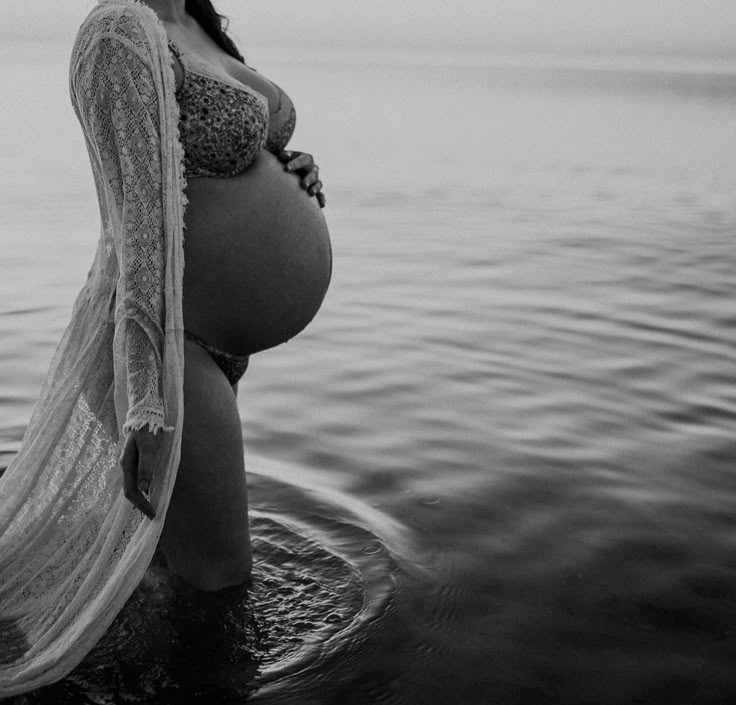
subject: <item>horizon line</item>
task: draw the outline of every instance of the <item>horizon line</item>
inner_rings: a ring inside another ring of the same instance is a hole
[[[281,55],[288,61],[298,60],[300,54],[306,54],[311,60],[318,59],[328,62],[330,58],[340,57],[341,62],[370,63],[377,64],[399,63],[409,65],[431,65],[517,69],[579,70],[608,72],[625,71],[637,72],[736,75],[736,55],[708,54],[678,54],[659,52],[644,54],[632,52],[592,52],[584,50],[561,51],[557,50],[509,50],[497,51],[484,47],[420,46],[352,46],[306,44],[302,46],[252,43],[247,53],[262,52]],[[14,45],[43,46],[56,50],[63,46],[71,49],[71,41],[65,37],[42,38],[36,37],[4,37],[0,35],[0,52],[4,53]]]

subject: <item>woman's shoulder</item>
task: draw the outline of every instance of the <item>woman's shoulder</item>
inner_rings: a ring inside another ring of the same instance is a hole
[[[99,0],[97,5],[92,9],[80,26],[75,43],[75,47],[86,46],[104,37],[116,39],[123,43],[138,47],[149,45],[155,41],[160,41],[163,28],[155,12],[148,6],[138,0]]]
[[[70,76],[72,83],[83,82],[93,68],[111,60],[115,61],[116,56],[128,57],[145,65],[152,71],[158,54],[167,53],[166,32],[156,13],[148,6],[138,0],[100,0],[83,21],[77,33],[72,49],[70,61]]]

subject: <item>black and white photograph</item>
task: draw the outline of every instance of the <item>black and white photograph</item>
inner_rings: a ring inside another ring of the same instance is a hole
[[[19,705],[730,705],[736,704],[736,4],[731,0],[279,0],[0,0],[0,703]]]

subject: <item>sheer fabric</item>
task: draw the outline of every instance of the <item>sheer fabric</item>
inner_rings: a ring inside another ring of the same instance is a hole
[[[141,579],[154,552],[162,528],[179,461],[183,412],[183,336],[182,305],[184,181],[174,78],[164,27],[150,8],[133,0],[101,0],[80,28],[70,60],[71,101],[84,132],[102,216],[99,244],[87,281],[74,304],[71,321],[56,352],[19,451],[0,481],[0,697],[21,693],[60,679],[76,666],[105,631]],[[147,427],[162,437],[151,492],[157,518],[149,521],[124,498],[118,460],[126,431]]]

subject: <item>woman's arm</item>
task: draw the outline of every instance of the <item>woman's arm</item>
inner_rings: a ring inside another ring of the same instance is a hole
[[[73,65],[72,99],[86,138],[100,190],[107,227],[114,233],[114,250],[108,253],[108,272],[116,259],[119,274],[116,288],[114,349],[116,374],[124,369],[125,379],[115,379],[116,406],[122,396],[125,410],[121,431],[126,438],[121,458],[125,496],[138,508],[153,519],[154,511],[145,495],[149,488],[160,438],[155,435],[160,430],[174,430],[166,424],[163,394],[166,244],[165,215],[167,207],[163,176],[161,122],[164,112],[160,103],[160,77],[154,76],[152,51],[137,16],[130,11],[116,12],[107,26],[92,31]],[[167,197],[179,198],[178,192]]]
[[[104,32],[89,44],[76,85],[77,111],[93,155],[93,162],[108,196],[107,208],[114,210],[109,222],[115,231],[115,251],[119,272],[116,294],[115,325],[115,353],[124,357],[126,371],[127,411],[122,432],[147,427],[154,432],[165,428],[162,383],[164,328],[164,282],[166,258],[166,237],[163,220],[167,204],[163,202],[160,120],[161,108],[150,62],[140,55],[140,47],[132,47],[112,32]]]

